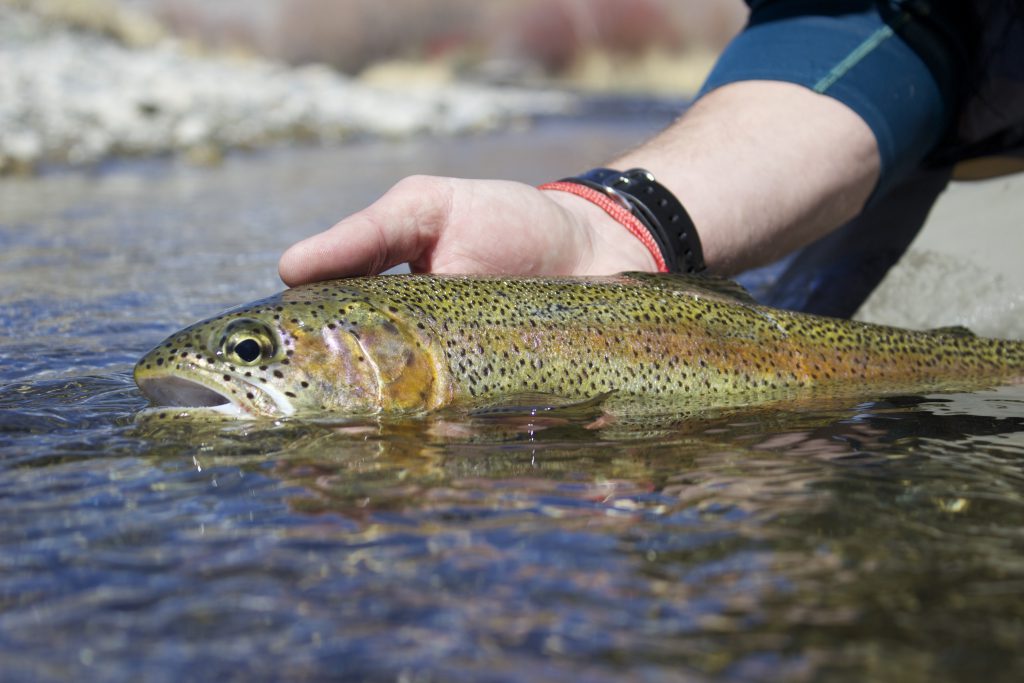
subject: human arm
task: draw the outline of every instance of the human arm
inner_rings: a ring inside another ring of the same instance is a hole
[[[868,125],[842,102],[794,84],[772,81],[741,81],[710,91],[663,133],[607,165],[613,168],[645,167],[681,201],[697,227],[710,271],[729,275],[769,261],[830,231],[860,211],[876,184],[880,164],[876,141]],[[374,273],[406,261],[417,271],[434,272],[598,275],[625,270],[655,270],[654,259],[634,236],[589,201],[564,192],[538,190],[525,184],[502,181],[415,177],[400,182],[373,205],[289,249],[281,259],[280,273],[288,285],[329,278]]]

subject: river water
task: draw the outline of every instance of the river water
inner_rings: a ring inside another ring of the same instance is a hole
[[[173,330],[221,309],[277,291],[276,259],[285,246],[371,200],[399,176],[419,171],[540,181],[598,163],[646,131],[598,122],[465,139],[359,143],[345,147],[238,154],[218,168],[198,168],[172,161],[123,162],[86,172],[54,171],[37,178],[0,180],[0,675],[3,680],[742,681],[777,680],[899,681],[1020,680],[1024,663],[1024,389],[1004,388],[984,392],[800,405],[615,430],[590,430],[575,421],[450,423],[438,418],[310,424],[138,425],[132,416],[146,404],[128,377],[134,360]]]

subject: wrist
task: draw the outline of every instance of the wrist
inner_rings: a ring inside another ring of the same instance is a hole
[[[612,274],[625,271],[635,271],[658,272],[659,265],[646,245],[618,221],[593,202],[583,197],[557,189],[545,189],[541,187],[541,191],[567,213],[570,221],[582,235],[586,246],[580,259],[576,274]]]
[[[641,241],[654,257],[660,272],[698,273],[705,270],[702,245],[693,222],[688,213],[673,193],[655,179],[654,175],[645,169],[637,167],[626,171],[620,171],[607,168],[595,168],[576,176],[570,177],[543,187],[564,190],[581,196],[595,203]]]

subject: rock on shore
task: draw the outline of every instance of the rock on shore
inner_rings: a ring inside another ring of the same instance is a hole
[[[42,163],[90,164],[115,155],[146,155],[180,151],[214,155],[223,149],[256,146],[279,140],[337,140],[358,134],[401,136],[424,132],[452,134],[495,127],[531,115],[568,110],[572,99],[560,93],[500,89],[454,84],[397,88],[371,87],[324,67],[291,68],[268,60],[195,54],[183,43],[164,37],[148,47],[133,47],[104,32],[86,29],[9,3],[0,5],[0,171],[27,171]]]

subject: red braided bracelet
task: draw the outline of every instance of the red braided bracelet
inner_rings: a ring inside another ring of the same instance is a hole
[[[667,273],[668,269],[664,258],[656,242],[646,227],[630,211],[606,194],[592,188],[577,183],[562,181],[556,181],[537,186],[541,190],[551,190],[567,192],[581,197],[595,204],[624,227],[644,245],[655,260],[659,272]]]

